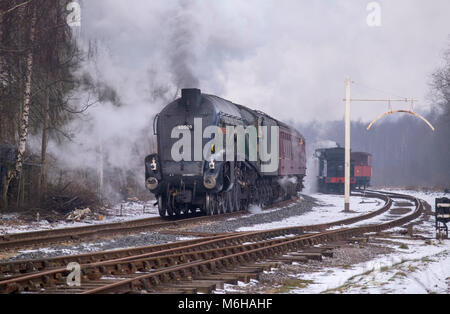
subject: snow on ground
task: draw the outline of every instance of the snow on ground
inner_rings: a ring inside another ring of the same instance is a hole
[[[447,194],[442,192],[430,192],[424,191],[410,190],[391,188],[383,188],[385,189],[380,189],[380,191],[390,192],[402,194],[413,195],[418,198],[424,200],[431,205],[434,210],[435,203],[435,199],[445,197],[450,198],[450,194],[448,192]]]
[[[316,273],[297,275],[304,280],[310,280],[314,283],[303,289],[295,289],[290,293],[369,293],[373,294],[390,293],[400,294],[425,293],[439,293],[443,294],[450,293],[450,240],[439,241],[435,240],[416,240],[396,239],[392,246],[396,252],[365,263],[357,264],[347,269],[329,268]],[[435,198],[449,196],[443,193],[390,189],[388,191],[404,194],[413,195],[428,202],[434,208]],[[424,220],[419,224],[414,226],[415,234],[431,237],[435,235],[434,222],[434,217],[430,216],[428,220]],[[389,230],[394,231],[399,228]]]
[[[361,215],[380,208],[385,204],[380,200],[375,200],[371,198],[367,198],[358,196],[352,196],[350,199],[350,203],[351,213],[344,213],[344,195],[338,195],[318,194],[320,193],[308,195],[318,200],[319,206],[313,208],[313,210],[300,216],[290,217],[281,221],[256,225],[249,227],[243,227],[238,229],[237,231],[244,231],[263,230],[295,226],[318,224],[342,220],[348,218]],[[280,209],[272,209],[276,211]]]
[[[292,202],[285,206],[281,207],[276,207],[269,209],[265,209],[263,210],[260,206],[253,204],[249,206],[248,211],[249,213],[245,215],[240,216],[237,218],[228,218],[227,221],[232,221],[245,218],[251,217],[257,215],[267,214],[273,212],[279,211],[288,208],[295,206],[296,206],[297,203],[302,201],[303,199],[300,195],[298,199],[298,200],[294,202]]]
[[[344,268],[325,268],[319,272],[296,275],[300,279],[313,282],[303,289],[292,289],[290,293],[367,293],[373,294],[394,293],[450,293],[450,241],[440,242],[436,241],[424,242],[426,241],[400,240],[401,248],[394,246],[397,252],[368,262],[349,266]]]
[[[65,221],[61,221],[50,223],[46,220],[42,220],[34,222],[26,222],[18,220],[18,214],[12,214],[0,215],[0,235],[5,234],[10,234],[19,233],[62,228],[78,227],[95,224],[110,223],[133,220],[155,217],[159,216],[158,210],[153,201],[149,202],[137,202],[131,201],[119,204],[111,208],[106,209],[107,214],[102,220],[86,219],[79,222]]]

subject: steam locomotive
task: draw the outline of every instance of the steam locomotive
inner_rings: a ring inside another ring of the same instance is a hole
[[[320,192],[327,193],[344,193],[345,175],[345,149],[341,147],[334,147],[336,148],[318,149],[316,150],[315,155],[319,161],[318,174],[318,187]],[[372,173],[372,155],[364,152],[352,152],[350,158],[350,188],[353,190],[357,188],[364,189],[370,185]]]
[[[157,153],[147,156],[145,160],[146,188],[156,196],[160,216],[176,216],[199,211],[209,215],[245,210],[252,204],[269,205],[276,201],[286,199],[302,190],[306,167],[305,139],[298,131],[264,113],[231,102],[213,95],[204,94],[198,89],[183,89],[180,98],[170,103],[154,118],[153,129],[157,139]]]

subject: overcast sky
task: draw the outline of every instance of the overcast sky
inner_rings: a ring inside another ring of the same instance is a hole
[[[325,119],[341,119],[343,115],[344,79],[348,74],[355,82],[352,88],[353,97],[416,97],[419,101],[418,106],[424,111],[430,104],[427,98],[431,73],[442,63],[443,50],[450,44],[450,0],[413,0],[377,1],[381,6],[381,27],[369,27],[366,20],[370,12],[365,9],[370,1],[360,0],[275,0],[200,0],[196,1],[160,0],[96,0],[82,2],[82,35],[84,39],[97,39],[107,48],[98,65],[104,79],[116,88],[125,103],[137,103],[141,106],[148,106],[155,112],[160,109],[158,104],[146,103],[149,81],[165,84],[181,84],[185,87],[199,87],[203,92],[217,95],[252,108],[262,110],[282,120],[298,122]],[[387,104],[354,104],[352,118],[370,120],[387,110]],[[396,105],[397,109],[406,105]]]

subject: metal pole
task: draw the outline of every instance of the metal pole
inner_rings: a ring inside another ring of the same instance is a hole
[[[346,100],[345,123],[345,212],[350,211],[350,145],[350,101],[351,97],[350,92],[350,87],[351,81],[349,77],[347,77],[345,83],[346,81]]]

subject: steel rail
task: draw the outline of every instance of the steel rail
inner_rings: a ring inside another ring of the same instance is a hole
[[[200,239],[185,240],[181,241],[167,243],[148,246],[122,249],[118,250],[103,251],[73,255],[48,258],[20,260],[0,263],[0,276],[29,273],[37,271],[41,271],[44,269],[62,267],[72,262],[76,262],[80,264],[87,264],[107,260],[112,260],[120,258],[133,256],[147,253],[160,252],[172,248],[182,247],[191,244],[200,243],[212,239],[225,237],[225,234],[221,235],[213,235],[209,237],[204,237]],[[0,277],[0,282],[6,278]]]
[[[138,289],[148,289],[156,286],[161,283],[189,278],[196,274],[202,273],[209,273],[228,268],[232,265],[239,263],[247,263],[251,261],[264,259],[270,256],[277,256],[290,251],[295,251],[301,248],[308,247],[313,244],[346,239],[359,235],[372,232],[376,232],[402,225],[419,217],[423,211],[423,206],[422,201],[408,196],[407,199],[414,200],[416,207],[415,211],[409,215],[393,221],[382,224],[335,230],[322,232],[318,234],[291,239],[260,248],[252,249],[248,251],[215,258],[205,261],[192,262],[187,265],[183,265],[145,274],[129,279],[123,280],[86,291],[81,294],[108,293],[114,292],[131,291]]]

